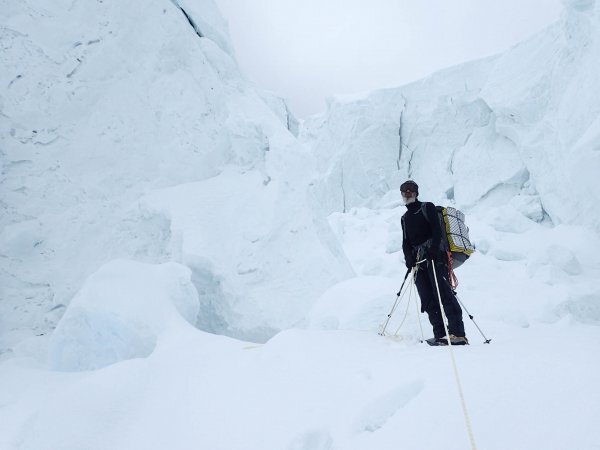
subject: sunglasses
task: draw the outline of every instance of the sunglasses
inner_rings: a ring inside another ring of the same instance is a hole
[[[410,189],[405,189],[400,192],[404,195],[409,195],[415,192],[416,191],[414,191]]]

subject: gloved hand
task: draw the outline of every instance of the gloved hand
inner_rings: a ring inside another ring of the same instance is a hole
[[[412,258],[405,258],[405,262],[407,269],[412,269],[415,265],[416,263],[414,259]]]

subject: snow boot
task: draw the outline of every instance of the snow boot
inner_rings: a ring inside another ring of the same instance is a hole
[[[431,346],[444,346],[448,345],[447,340],[444,338],[437,338],[431,337],[433,338],[426,339],[426,343]]]
[[[445,336],[441,338],[430,338],[426,340],[427,344],[431,346],[444,346],[448,345],[448,340]],[[451,345],[469,345],[468,338],[460,336],[450,335],[450,341]]]
[[[450,341],[451,345],[469,345],[468,339],[466,337],[462,336],[456,336],[451,334],[450,337]]]

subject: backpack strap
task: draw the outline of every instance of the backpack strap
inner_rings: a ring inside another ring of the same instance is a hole
[[[403,233],[403,240],[405,240],[407,239],[405,225],[405,214],[403,214],[403,216],[401,218],[401,222]]]
[[[432,229],[432,240],[435,239],[437,234],[439,233],[439,240],[435,247],[441,248],[443,242],[445,237],[445,230],[440,222],[438,212],[438,207],[434,203],[430,202],[423,202],[420,209],[423,215],[426,220],[430,225]],[[429,217],[427,211],[427,207],[430,203],[433,207],[434,213],[434,218]]]

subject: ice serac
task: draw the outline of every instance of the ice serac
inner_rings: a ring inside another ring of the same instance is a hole
[[[0,248],[1,257],[0,348],[7,353],[14,342],[32,333],[41,334],[49,332],[85,279],[108,260],[121,258],[153,263],[189,258],[178,244],[178,234],[170,227],[178,218],[139,200],[151,192],[184,184],[216,179],[207,185],[224,191],[211,193],[234,207],[244,198],[244,207],[258,215],[262,195],[226,197],[229,187],[218,182],[223,172],[234,186],[239,180],[256,179],[277,205],[277,211],[295,225],[266,224],[262,237],[287,243],[279,248],[282,261],[287,254],[297,262],[292,278],[309,266],[314,275],[301,289],[282,274],[265,297],[296,305],[301,294],[288,296],[289,290],[307,295],[300,303],[304,305],[323,291],[332,279],[341,280],[349,274],[333,240],[310,238],[325,226],[312,209],[318,207],[305,192],[310,173],[288,178],[291,167],[312,167],[313,159],[297,145],[286,124],[239,73],[223,19],[211,0],[136,1],[124,2],[31,2],[3,2],[0,12],[0,65],[0,129],[2,168],[2,186]],[[242,286],[224,297],[253,308],[244,301],[257,287],[228,279],[230,272],[211,273],[205,264],[201,275],[193,274],[209,292],[221,292],[207,279]],[[227,253],[231,267],[251,266],[255,254]],[[230,217],[234,226],[247,230],[251,228],[248,213]],[[286,239],[298,226],[307,228],[306,239]],[[226,236],[202,235],[207,242],[225,242]],[[178,204],[189,204],[191,210],[196,207],[196,199],[177,198]],[[217,229],[217,224],[204,224],[204,232]],[[213,252],[196,256],[210,260]],[[323,257],[301,259],[303,254]]]
[[[599,28],[600,12],[595,2],[566,1],[562,20],[552,28],[507,53],[498,59],[489,83],[483,88],[482,95],[497,114],[497,128],[501,134],[515,141],[546,211],[555,223],[582,223],[600,230],[600,216],[592,212],[599,199],[599,190],[593,179],[600,166],[600,155],[592,142],[600,137],[597,124],[600,116],[599,98],[600,50],[600,37]]]
[[[399,88],[376,91],[360,99],[339,99],[331,102],[326,113],[306,120],[300,134],[305,142],[312,144],[316,155],[324,161],[327,155],[331,159],[321,166],[322,183],[317,186],[316,195],[329,199],[329,210],[341,211],[353,206],[370,206],[388,186],[396,189],[399,179],[409,177],[419,180],[423,193],[435,201],[454,201],[464,209],[484,204],[527,203],[531,218],[559,223],[582,224],[600,232],[600,215],[594,212],[600,200],[600,191],[595,180],[600,164],[600,8],[598,2],[592,0],[564,1],[564,11],[561,20],[501,55],[468,63],[436,73],[425,79]]]

